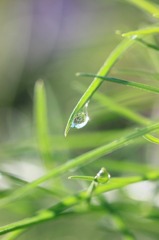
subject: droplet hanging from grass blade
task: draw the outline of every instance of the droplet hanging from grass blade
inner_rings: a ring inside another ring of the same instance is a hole
[[[94,179],[96,182],[104,184],[105,183],[109,181],[107,180],[109,180],[111,176],[110,175],[104,167],[101,168],[101,169],[97,174]]]
[[[89,119],[87,108],[88,106],[88,102],[87,102],[84,107],[83,110],[77,113],[74,118],[71,125],[71,128],[75,128],[79,129],[82,128],[88,123]]]

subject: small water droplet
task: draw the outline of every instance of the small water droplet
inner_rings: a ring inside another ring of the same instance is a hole
[[[97,183],[102,183],[102,184],[107,182],[110,178],[110,175],[104,167],[102,167],[100,171],[99,171],[95,177],[95,181],[99,182]]]
[[[82,128],[88,123],[89,119],[88,112],[87,113],[88,102],[87,102],[84,107],[82,111],[78,112],[74,118],[74,119],[71,125],[71,128],[75,128],[79,129]]]

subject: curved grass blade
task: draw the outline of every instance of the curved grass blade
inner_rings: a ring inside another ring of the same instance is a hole
[[[128,86],[134,87],[139,89],[148,91],[154,93],[159,94],[159,88],[144,84],[136,82],[124,80],[116,78],[113,78],[101,76],[95,74],[85,73],[77,73],[77,76],[91,77],[95,77],[101,79],[105,81],[110,81],[108,82],[116,83]]]
[[[65,130],[64,134],[66,137],[69,131],[73,120],[76,115],[85,105],[100,86],[102,84],[103,80],[98,78],[95,78],[91,84],[85,92],[73,110],[68,120]],[[97,75],[104,76],[108,74],[110,70],[119,58],[134,42],[134,40],[132,39],[126,38],[116,47],[106,60],[103,65],[98,72]]]
[[[130,3],[131,3],[136,6],[145,11],[151,14],[152,16],[153,14],[153,17],[159,18],[159,7],[158,5],[147,0],[125,0]]]
[[[122,37],[130,37],[134,36],[136,37],[140,36],[141,37],[143,35],[148,35],[155,34],[159,33],[159,27],[156,27],[152,26],[150,27],[149,27],[142,29],[134,31],[132,31],[125,33],[122,34]]]
[[[86,200],[87,200],[88,196],[87,190],[78,194],[70,196],[66,198],[57,204],[45,210],[43,210],[38,213],[35,216],[28,218],[0,227],[0,235],[14,231],[19,229],[23,229],[30,226],[53,219],[57,218],[60,215],[66,210]],[[113,178],[106,184],[100,185],[94,190],[93,195],[98,195],[115,189],[119,189],[128,185],[134,183],[140,182],[146,180],[155,180],[159,179],[159,172],[157,171],[153,171],[148,173],[143,176],[128,177],[118,178]]]
[[[110,143],[97,148],[77,157],[54,169],[50,171],[45,175],[39,178],[23,187],[12,192],[12,195],[2,199],[0,202],[0,207],[4,207],[3,206],[12,202],[21,197],[22,197],[26,196],[29,192],[35,188],[40,184],[52,178],[58,177],[62,174],[71,169],[80,167],[105,155],[133,143],[136,142],[136,139],[150,132],[152,132],[158,129],[159,129],[159,123],[155,123],[150,125],[143,128],[137,129],[133,131],[128,135],[120,138]]]

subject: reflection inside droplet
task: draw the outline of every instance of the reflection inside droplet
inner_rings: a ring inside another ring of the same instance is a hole
[[[89,119],[88,113],[87,111],[88,103],[86,103],[86,104],[83,109],[83,110],[77,113],[71,125],[71,128],[75,128],[79,129],[82,128],[88,123]]]
[[[110,175],[105,168],[102,167],[100,171],[99,171],[95,177],[95,181],[97,181],[99,183],[105,183],[109,181],[107,180],[109,180],[111,176]]]

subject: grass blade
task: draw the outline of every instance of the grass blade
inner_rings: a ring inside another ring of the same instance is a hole
[[[110,81],[108,82],[116,83],[124,85],[133,87],[143,90],[158,94],[159,94],[159,88],[144,84],[136,82],[124,80],[116,78],[113,78],[101,76],[93,74],[87,73],[78,73],[77,76],[93,77],[95,77],[101,79],[105,81]]]
[[[46,97],[44,84],[42,80],[38,80],[35,85],[34,94],[34,114],[36,129],[36,133],[39,150],[40,153],[44,160],[49,160],[51,159],[51,153],[49,141],[49,131],[48,127],[47,110]]]
[[[102,84],[103,80],[95,77],[93,81],[86,91],[85,92],[73,110],[70,116],[66,126],[64,135],[67,136],[67,135],[69,131],[73,120],[75,116],[85,105],[100,86]],[[109,56],[100,69],[97,74],[97,75],[104,76],[108,74],[110,70],[119,58],[134,42],[132,39],[127,39],[129,38],[125,39],[124,39]]]
[[[94,177],[90,176],[69,176],[68,179],[74,179],[88,181],[94,181]]]
[[[155,123],[143,128],[137,129],[133,131],[128,135],[120,138],[110,143],[97,148],[77,157],[54,169],[50,171],[45,175],[41,177],[29,184],[25,186],[18,189],[9,196],[5,198],[3,198],[0,202],[0,207],[4,207],[3,206],[12,202],[21,197],[25,196],[32,190],[40,184],[46,181],[51,178],[59,176],[64,173],[71,169],[80,167],[103,156],[116,150],[126,146],[135,142],[136,139],[148,133],[156,130],[159,129],[159,123]]]
[[[147,0],[125,0],[130,3],[131,3],[136,6],[145,11],[151,14],[152,16],[153,14],[153,17],[159,18],[159,9],[158,5]]]

